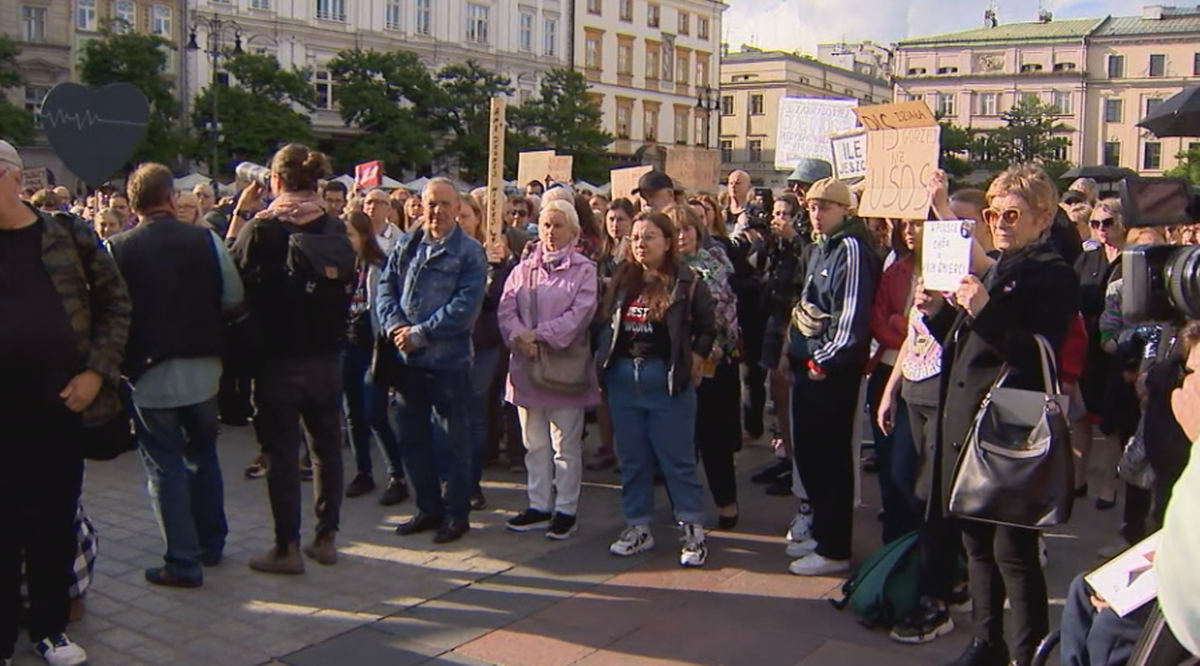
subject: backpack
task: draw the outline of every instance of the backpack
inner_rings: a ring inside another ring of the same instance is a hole
[[[917,531],[913,531],[873,552],[842,586],[843,599],[830,601],[840,610],[849,605],[860,616],[860,623],[870,628],[879,627],[889,627],[909,616],[919,603],[919,540]]]

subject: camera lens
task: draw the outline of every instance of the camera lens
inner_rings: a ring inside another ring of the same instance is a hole
[[[1177,247],[1165,263],[1163,273],[1166,290],[1173,306],[1182,314],[1190,319],[1200,318],[1200,247]]]

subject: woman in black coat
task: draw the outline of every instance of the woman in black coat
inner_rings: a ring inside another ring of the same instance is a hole
[[[919,289],[913,303],[926,314],[930,331],[944,346],[938,434],[933,463],[942,467],[928,496],[945,512],[955,463],[979,406],[1006,364],[1011,368],[1007,386],[1037,390],[1044,388],[1035,334],[1045,337],[1057,353],[1079,308],[1078,280],[1073,269],[1056,250],[1048,237],[1058,199],[1054,183],[1038,166],[1016,166],[1001,174],[990,186],[984,220],[992,230],[1000,258],[993,264],[963,278],[948,302],[944,296]],[[1005,666],[1010,654],[1004,640],[1003,617],[1006,594],[1012,605],[1016,641],[1012,651],[1013,664],[1028,665],[1037,645],[1049,630],[1047,588],[1039,562],[1038,531],[961,519],[962,538],[968,555],[971,597],[974,603],[975,638],[953,666]]]

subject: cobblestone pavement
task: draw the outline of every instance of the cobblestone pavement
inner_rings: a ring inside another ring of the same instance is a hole
[[[102,539],[95,581],[87,596],[87,617],[68,631],[90,653],[92,666],[188,665],[401,666],[420,663],[533,665],[538,664],[735,664],[762,665],[939,664],[953,656],[968,641],[966,616],[958,616],[959,631],[932,645],[912,649],[890,643],[882,632],[870,632],[826,603],[842,582],[837,578],[806,579],[788,575],[780,535],[794,509],[790,499],[766,497],[759,486],[741,485],[742,522],[736,532],[711,534],[709,564],[704,570],[682,570],[677,564],[676,533],[667,520],[665,491],[659,493],[658,549],[646,556],[623,559],[608,556],[607,545],[621,527],[618,477],[610,471],[587,473],[579,531],[565,543],[505,530],[502,522],[525,506],[522,475],[492,468],[484,480],[490,508],[472,515],[472,531],[460,542],[438,548],[424,535],[402,539],[391,530],[414,510],[411,500],[391,509],[377,505],[378,493],[344,502],[339,564],[326,568],[309,561],[304,577],[276,577],[250,572],[246,560],[271,544],[272,530],[264,480],[245,480],[240,472],[257,451],[249,428],[231,428],[223,435],[220,447],[231,532],[224,563],[207,571],[202,590],[156,588],[143,581],[143,569],[161,564],[162,544],[146,494],[144,473],[137,455],[89,466],[84,504]],[[1050,583],[1056,617],[1070,577],[1094,563],[1094,549],[1116,533],[1116,512],[1099,515],[1087,504],[1069,529],[1051,535]],[[878,545],[874,476],[865,475],[865,504],[856,516],[856,561]],[[767,448],[753,445],[740,455],[741,478],[770,457]],[[38,664],[22,638],[16,665]],[[305,510],[306,534],[312,529],[311,511]]]

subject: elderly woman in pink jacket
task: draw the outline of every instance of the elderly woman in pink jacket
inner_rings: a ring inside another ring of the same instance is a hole
[[[537,222],[539,241],[508,277],[497,312],[501,331],[512,352],[506,399],[518,408],[526,449],[529,507],[506,523],[509,529],[521,532],[545,529],[547,538],[564,540],[575,531],[583,468],[584,409],[600,403],[597,377],[589,346],[589,327],[598,303],[597,265],[574,248],[581,232],[578,216],[571,204],[555,200],[545,206]]]

